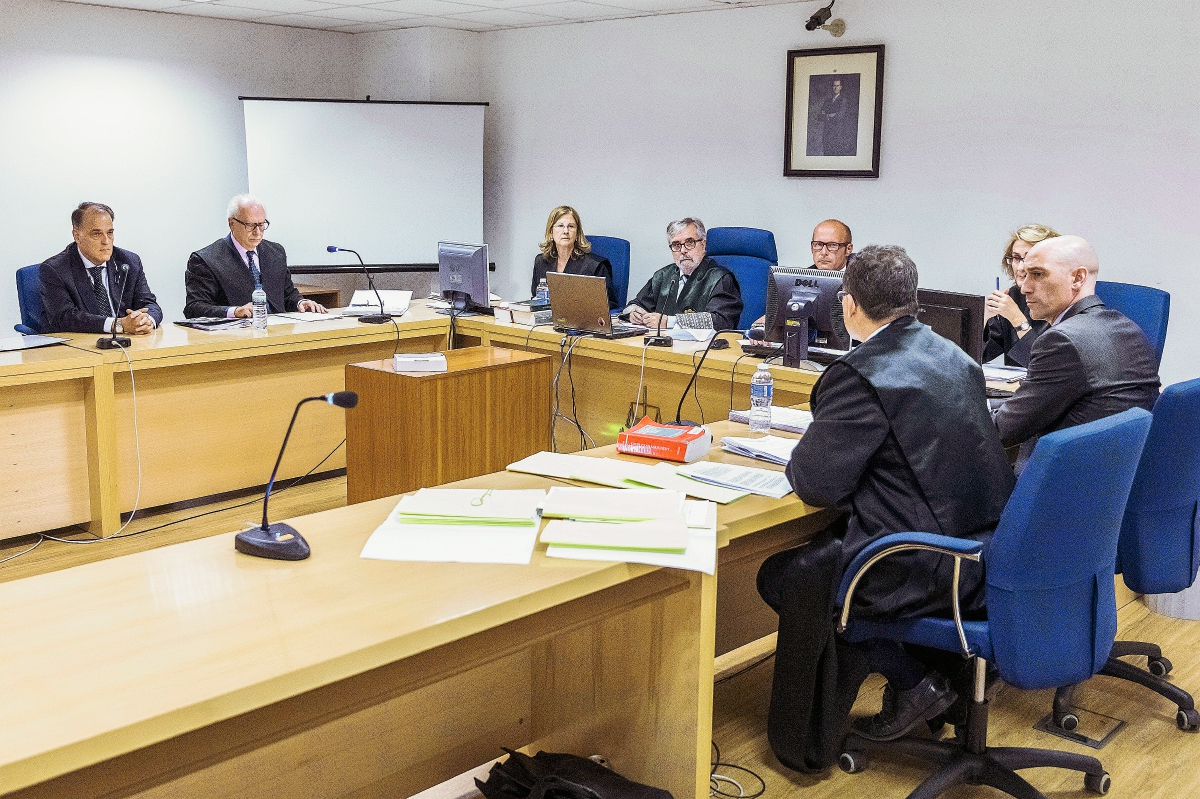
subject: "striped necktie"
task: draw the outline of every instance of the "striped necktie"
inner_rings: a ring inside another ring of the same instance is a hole
[[[252,251],[247,251],[247,258],[250,270],[256,287],[261,286],[261,278],[260,271],[256,262],[256,252],[251,250]]]
[[[112,313],[112,303],[104,283],[103,278],[104,266],[87,267],[90,275],[95,299],[102,315],[107,316]]]

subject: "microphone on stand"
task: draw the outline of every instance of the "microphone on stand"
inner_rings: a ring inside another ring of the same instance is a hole
[[[645,346],[669,347],[673,345],[673,340],[671,336],[667,335],[662,335],[662,322],[665,314],[659,313],[658,328],[656,334],[652,336],[648,335],[644,337]],[[670,287],[669,296],[674,297],[677,290],[679,271],[674,276]]]
[[[373,279],[362,258],[357,252],[351,249],[341,248],[334,245],[327,245],[327,251],[331,253],[342,252],[349,252],[355,255],[359,261],[367,278],[369,287],[374,293],[379,303],[380,313],[364,315],[359,317],[359,323],[376,324],[383,324],[391,321],[393,317],[385,312],[383,302],[373,282]]]
[[[312,401],[321,401],[346,409],[354,408],[358,402],[358,395],[351,391],[341,391],[303,399],[297,404],[286,433],[264,496],[262,522],[260,527],[249,529],[235,536],[235,548],[238,552],[262,558],[296,561],[306,559],[311,554],[309,545],[295,528],[283,523],[270,524],[268,517],[268,502],[283,455],[301,406]]]
[[[114,310],[114,318],[110,337],[100,338],[97,342],[96,346],[101,349],[107,350],[130,347],[132,339],[122,336],[117,336],[116,331],[117,321],[122,317],[121,313],[124,289],[129,269],[128,264],[120,264],[113,269],[117,275],[119,287],[117,294],[117,300]]]

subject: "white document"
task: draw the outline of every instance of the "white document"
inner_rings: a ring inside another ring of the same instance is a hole
[[[716,331],[712,328],[686,328],[675,325],[664,332],[676,340],[683,341],[695,341],[706,342],[714,336]]]
[[[677,467],[677,472],[700,481],[747,491],[752,493],[777,499],[784,497],[792,490],[784,473],[770,470],[704,461],[697,462]]]
[[[524,527],[416,524],[402,524],[389,517],[369,538],[361,553],[361,558],[400,561],[516,564],[524,565],[530,562],[538,534],[538,524],[532,524]]]
[[[688,500],[685,504],[685,516],[688,521],[688,537],[687,548],[683,554],[636,551],[616,551],[609,549],[597,549],[551,546],[547,548],[547,556],[557,558],[598,561],[637,563],[698,571],[711,575],[715,574],[716,556],[716,506],[710,502]]]
[[[335,313],[301,312],[297,311],[293,312],[269,315],[268,320],[268,325],[271,326],[279,324],[292,324],[306,322],[328,321],[341,318],[343,314]]]
[[[759,438],[727,436],[721,440],[723,448],[735,454],[762,460],[779,465],[786,465],[790,460],[793,451],[799,439],[791,439],[778,436],[768,435]]]
[[[727,504],[745,496],[749,493],[696,481],[676,474],[674,464],[665,462],[654,464],[637,463],[608,458],[595,458],[571,454],[540,452],[507,466],[507,470],[563,479],[577,480],[617,488],[651,487],[678,491],[699,499]]]
[[[379,302],[375,296],[375,292],[369,290],[356,290],[343,314],[353,316],[379,313]],[[378,292],[384,304],[384,312],[397,316],[402,315],[407,311],[411,301],[412,291],[404,290],[379,290]]]
[[[403,497],[391,515],[400,522],[414,524],[431,523],[435,524],[458,523],[470,524],[474,522],[496,524],[538,524],[538,507],[547,496],[542,489],[511,490],[422,488],[414,494]]]
[[[771,410],[771,428],[791,432],[804,434],[813,420],[812,412],[801,409],[773,406]],[[730,421],[748,424],[750,410],[731,410],[729,414]]]
[[[683,514],[674,518],[625,523],[587,522],[555,519],[547,523],[540,536],[541,542],[551,546],[557,546],[624,551],[628,550],[685,554],[688,538],[688,528]]]
[[[1015,382],[1024,379],[1027,375],[1027,369],[1020,367],[993,365],[984,365],[983,368],[985,379],[998,381]]]
[[[708,500],[722,504],[727,504],[748,495],[748,492],[697,481],[677,473],[675,463],[662,462],[652,465],[612,461],[624,467],[623,472],[626,476],[626,480],[663,489],[678,491],[700,500]]]
[[[641,521],[651,519],[674,518],[683,513],[685,495],[679,492],[656,489],[641,489],[579,488],[555,486],[551,488],[543,504],[542,517],[547,518],[610,521]]]

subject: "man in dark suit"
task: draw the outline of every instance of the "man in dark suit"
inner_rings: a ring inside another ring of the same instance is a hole
[[[140,258],[134,253],[114,246],[114,213],[110,207],[101,203],[83,202],[71,213],[73,244],[40,264],[41,293],[48,332],[117,333],[139,335],[149,334],[161,323],[163,315],[148,285]]]
[[[269,225],[263,205],[251,195],[237,195],[231,201],[226,215],[231,234],[190,255],[185,274],[186,298],[184,313],[187,318],[204,317],[249,318],[253,314],[251,296],[257,284],[261,284],[267,296],[270,313],[297,311],[326,313],[326,309],[314,301],[304,299],[293,284],[287,266],[286,253],[282,245],[263,239]]]
[[[1089,243],[1076,235],[1044,239],[1029,250],[1024,262],[1026,276],[1021,288],[1033,319],[1051,323],[1032,345],[1026,376],[1013,396],[1005,401],[994,414],[994,422],[1005,445],[1021,444],[1017,470],[1028,460],[1037,439],[1044,433],[1100,419],[1134,407],[1152,409],[1160,389],[1155,356],[1141,328],[1121,313],[1107,307],[1095,293],[1099,260]]]
[[[790,686],[779,686],[781,673],[796,683],[796,664],[813,657],[809,643],[794,630],[830,631],[832,609],[795,604],[818,590],[831,597],[846,565],[868,543],[890,533],[916,531],[983,540],[995,529],[1015,481],[984,402],[984,379],[981,367],[956,346],[917,320],[917,269],[902,247],[868,245],[846,267],[841,301],[847,330],[861,344],[828,366],[811,393],[813,421],[793,452],[785,472],[798,498],[811,505],[846,509],[847,516],[811,545],[770,556],[757,576],[761,595],[780,615],[775,685],[768,727],[778,718],[792,727],[799,722],[786,706]],[[937,663],[894,642],[877,640],[862,645],[870,668],[888,678],[882,712],[854,724],[864,737],[890,741],[949,708],[957,696],[945,677],[930,668]],[[853,618],[890,619],[951,612],[952,559],[923,551],[894,556],[878,564],[862,579],[854,596]],[[964,609],[979,611],[983,600],[981,569],[968,563],[960,583]],[[829,550],[828,540],[841,556],[822,574],[813,570],[813,554]],[[805,612],[813,618],[798,620],[790,614]],[[851,704],[858,685],[847,686]]]
[[[706,256],[705,227],[699,219],[688,217],[671,223],[667,226],[668,244],[675,262],[658,270],[626,308],[629,319],[634,323],[653,328],[670,328],[682,314],[696,327],[706,326],[716,329],[736,329],[743,307],[740,290],[734,274]]]

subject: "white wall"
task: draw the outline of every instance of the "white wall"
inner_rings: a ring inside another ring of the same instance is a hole
[[[482,94],[481,74],[483,54],[483,35],[477,32],[435,28],[416,28],[355,35],[354,40],[358,53],[355,97],[370,95],[376,99],[455,102],[478,102],[488,100]]]
[[[695,214],[709,225],[747,225],[774,230],[782,263],[811,264],[807,244],[814,223],[831,215],[850,223],[856,244],[895,243],[908,247],[927,286],[981,293],[993,288],[1003,244],[1013,227],[1035,220],[1089,238],[1099,251],[1104,279],[1152,284],[1172,292],[1172,319],[1161,373],[1166,383],[1196,376],[1200,324],[1197,255],[1200,250],[1200,105],[1200,74],[1195,66],[1200,13],[1195,4],[1151,2],[1136,7],[1137,25],[1127,22],[1129,9],[1076,0],[957,4],[903,0],[841,0],[836,9],[850,29],[842,39],[802,30],[816,3],[808,3],[486,33],[482,97],[490,102],[485,149],[485,233],[508,296],[527,294],[529,270],[550,208],[563,202],[579,208],[587,232],[625,237],[632,242],[631,293],[669,258],[663,229],[670,219]],[[878,180],[783,178],[782,167],[786,50],[883,42],[887,46],[881,176]]]
[[[19,320],[13,273],[20,266],[42,261],[71,242],[69,213],[83,199],[105,202],[115,209],[116,244],[141,254],[151,284],[168,318],[181,318],[184,298],[183,274],[188,254],[228,232],[224,217],[227,199],[247,187],[243,116],[239,95],[347,97],[354,88],[357,52],[351,35],[37,0],[0,0],[0,236],[6,245],[6,262],[0,282],[0,336]]]

